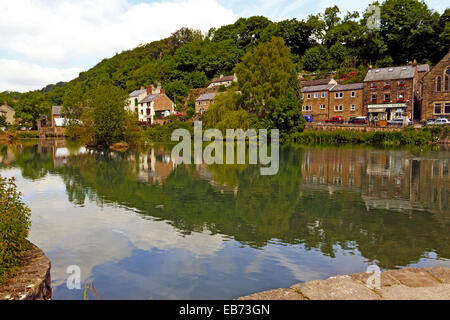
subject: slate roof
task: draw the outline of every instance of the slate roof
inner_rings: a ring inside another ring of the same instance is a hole
[[[214,78],[212,81],[212,83],[221,82],[229,81],[233,81],[234,79],[234,75],[229,75],[231,76],[225,76],[221,78]]]
[[[146,93],[146,89],[139,89],[141,90],[136,90],[130,93],[129,96],[131,98],[137,97],[142,94],[145,93]]]
[[[425,65],[417,65],[417,71],[420,72],[428,72],[430,70],[430,66],[427,64],[423,64]]]
[[[354,90],[358,90],[363,89],[364,85],[363,83],[355,83],[351,84],[337,85],[330,90],[331,91],[337,91]]]
[[[140,101],[138,102],[141,103],[147,103],[151,102],[159,96],[161,94],[151,94],[153,95],[148,95],[143,99]]]
[[[328,91],[336,85],[330,85],[326,84],[328,85],[321,85],[311,86],[303,87],[301,90],[302,93],[315,92],[324,91]]]
[[[395,67],[382,68],[378,68],[370,69],[365,77],[364,82],[373,81],[387,80],[402,79],[413,78],[415,73],[416,67],[412,65]]]
[[[52,114],[55,115],[61,115],[62,113],[62,108],[64,107],[60,106],[52,106]]]
[[[196,100],[197,101],[209,101],[214,99],[217,94],[218,93],[205,93],[207,94],[203,94],[199,96]]]
[[[304,87],[308,86],[312,86],[327,85],[332,80],[328,78],[328,79],[311,80],[309,81],[301,81],[301,85]]]
[[[10,111],[15,111],[14,108],[10,107],[12,106],[6,105],[1,105],[0,108],[3,108]],[[3,111],[6,112],[8,111]]]

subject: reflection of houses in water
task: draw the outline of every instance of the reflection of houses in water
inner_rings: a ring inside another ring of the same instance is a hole
[[[445,158],[434,159],[414,158],[408,153],[400,151],[354,150],[337,149],[329,150],[318,150],[305,150],[305,158],[302,165],[303,184],[309,188],[318,188],[331,193],[340,190],[360,190],[362,198],[368,208],[374,208],[403,211],[412,210],[425,210],[440,212],[448,212],[450,208],[449,201],[450,184],[449,165],[449,159]]]
[[[140,154],[137,160],[139,168],[138,175],[139,180],[152,184],[160,183],[160,184],[164,183],[167,178],[172,172],[174,169],[174,164],[171,159],[170,152],[164,149],[152,148],[150,152],[144,154]]]
[[[55,168],[59,168],[67,164],[67,161],[70,156],[81,154],[88,152],[86,148],[82,147],[71,150],[66,147],[66,140],[50,139],[39,139],[37,143],[38,152],[41,154],[51,154],[53,159],[53,164]]]

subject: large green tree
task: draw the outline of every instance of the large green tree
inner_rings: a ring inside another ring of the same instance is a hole
[[[36,128],[36,124],[41,115],[49,115],[51,110],[51,103],[45,99],[45,95],[38,91],[31,91],[21,95],[19,99],[15,105],[16,116],[22,119],[23,124],[27,122],[32,123],[33,127]]]
[[[239,88],[242,94],[243,106],[247,111],[261,115],[268,111],[266,107],[272,101],[278,99],[285,94],[289,87],[293,84],[292,79],[297,77],[295,70],[295,66],[290,57],[290,50],[286,47],[283,39],[275,36],[270,42],[262,43],[243,57],[242,62],[236,66]]]

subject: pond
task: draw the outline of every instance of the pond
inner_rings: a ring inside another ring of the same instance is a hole
[[[261,176],[257,165],[174,165],[171,156],[171,145],[152,145],[144,150],[123,152],[95,152],[62,140],[31,140],[0,147],[0,173],[7,177],[16,177],[18,187],[32,211],[32,226],[29,239],[45,251],[52,264],[53,299],[83,299],[85,284],[90,284],[85,296],[90,300],[101,299],[232,299],[259,291],[289,286],[295,283],[366,271],[368,266],[376,263],[382,270],[412,266],[450,266],[450,151],[444,149],[423,151],[415,149],[390,150],[361,147],[281,147],[280,152],[280,167],[277,176]],[[81,273],[81,290],[68,290],[68,266],[79,266]]]

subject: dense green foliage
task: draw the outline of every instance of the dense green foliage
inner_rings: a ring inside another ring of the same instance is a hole
[[[30,209],[25,205],[21,199],[21,193],[17,191],[14,178],[8,179],[0,176],[0,285],[14,272],[16,268],[20,266],[24,253],[29,249],[29,242],[26,240],[31,223],[30,218]]]
[[[171,136],[174,130],[179,129],[185,129],[189,131],[193,136],[193,124],[189,122],[174,121],[162,126],[158,125],[147,128],[144,133],[144,137],[148,140],[157,142],[158,141],[171,141]]]

